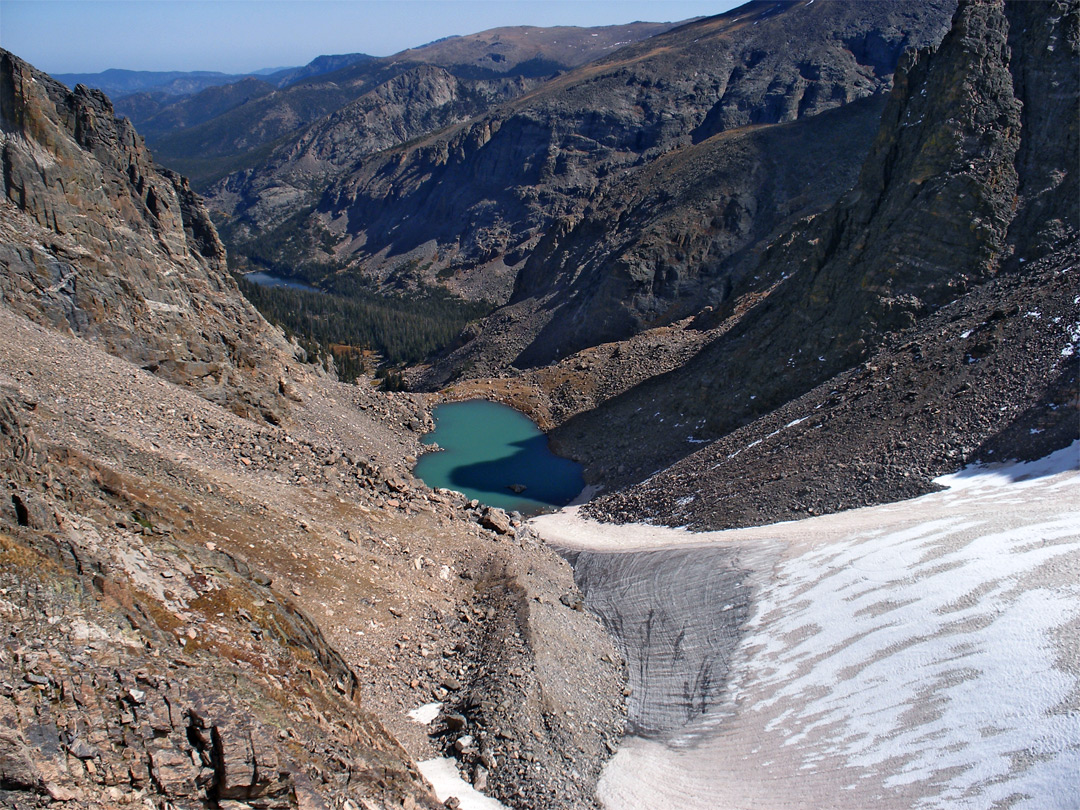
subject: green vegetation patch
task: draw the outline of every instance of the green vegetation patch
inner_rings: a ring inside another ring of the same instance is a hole
[[[487,301],[469,302],[436,288],[426,288],[403,295],[388,296],[355,285],[348,296],[278,287],[263,287],[241,278],[237,278],[242,292],[268,320],[280,326],[307,351],[312,362],[325,362],[333,356],[340,379],[353,383],[358,376],[368,372],[366,350],[379,353],[384,367],[415,364],[446,347],[458,336],[466,324],[489,313],[495,306]]]

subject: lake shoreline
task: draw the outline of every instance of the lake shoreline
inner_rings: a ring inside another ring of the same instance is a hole
[[[473,399],[464,401],[438,404],[431,411],[436,428],[422,438],[422,444],[438,446],[438,452],[424,453],[413,468],[413,474],[431,487],[455,490],[487,505],[527,515],[539,514],[560,508],[574,500],[586,487],[579,464],[551,453],[546,435],[524,413],[491,400]]]

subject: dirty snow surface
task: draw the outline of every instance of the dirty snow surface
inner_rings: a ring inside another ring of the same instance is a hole
[[[1049,810],[1080,806],[1080,443],[1039,462],[994,468],[974,468],[939,480],[948,490],[905,502],[766,527],[700,534],[648,526],[604,526],[579,518],[574,510],[533,520],[534,526],[555,546],[629,559],[646,551],[722,547],[733,553],[746,572],[750,603],[720,690],[713,688],[698,714],[673,732],[628,738],[603,775],[598,794],[605,808],[1027,808]],[[628,660],[638,660],[641,651],[627,649]],[[648,677],[637,688],[650,690]]]

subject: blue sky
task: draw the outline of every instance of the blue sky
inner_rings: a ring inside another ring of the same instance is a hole
[[[442,37],[509,25],[609,25],[639,20],[672,21],[719,13],[741,4],[744,0],[421,0],[109,0],[0,0],[0,45],[49,73],[95,72],[111,68],[143,70],[214,70],[235,73],[270,67],[302,65],[321,54],[361,52],[384,56]]]

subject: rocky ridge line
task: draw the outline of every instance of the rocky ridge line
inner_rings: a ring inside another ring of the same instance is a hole
[[[0,54],[0,129],[4,212],[0,222],[0,293],[5,304],[42,323],[71,330],[172,381],[192,386],[206,397],[242,413],[277,423],[287,417],[288,403],[280,388],[292,368],[292,349],[241,296],[225,267],[225,252],[201,200],[180,175],[157,169],[141,138],[126,120],[116,118],[106,96],[81,86],[72,92],[6,51]]]

